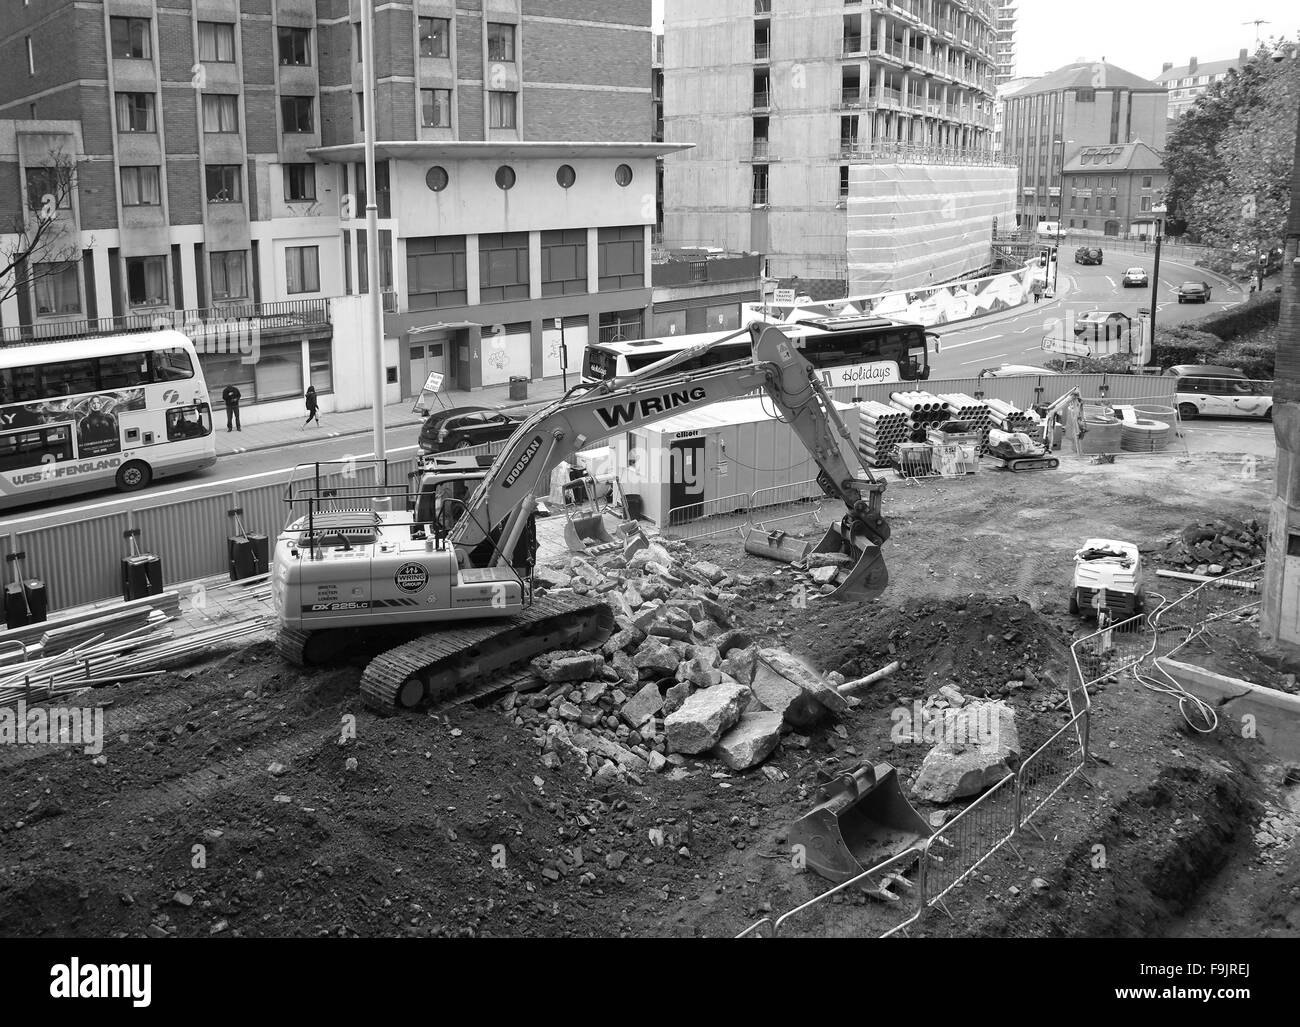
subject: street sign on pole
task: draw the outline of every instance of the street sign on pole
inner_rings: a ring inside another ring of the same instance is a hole
[[[776,289],[774,295],[774,303],[778,305],[793,305],[795,301],[795,289]]]
[[[1091,350],[1087,342],[1082,340],[1047,336],[1043,338],[1042,347],[1043,351],[1078,356],[1091,356]]]

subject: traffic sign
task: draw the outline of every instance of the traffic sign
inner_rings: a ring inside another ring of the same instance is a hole
[[[795,301],[795,290],[791,289],[777,289],[774,293],[774,303],[784,305],[793,305]]]
[[[1056,337],[1048,336],[1043,338],[1042,347],[1043,351],[1078,356],[1091,356],[1091,350],[1086,341],[1075,339],[1067,339]]]
[[[436,393],[441,389],[444,379],[444,374],[440,372],[431,372],[427,378],[422,392],[427,393]]]

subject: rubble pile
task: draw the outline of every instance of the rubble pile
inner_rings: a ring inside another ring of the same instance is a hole
[[[1263,562],[1267,545],[1266,532],[1256,520],[1245,522],[1229,517],[1221,517],[1212,521],[1187,526],[1161,555],[1161,561],[1169,566],[1183,569],[1199,575],[1215,577]]]
[[[567,764],[606,785],[626,777],[638,782],[649,772],[685,775],[687,757],[713,756],[731,770],[743,771],[763,763],[789,731],[810,729],[831,715],[847,712],[855,703],[841,696],[829,681],[783,650],[762,647],[733,619],[742,597],[730,589],[735,583],[721,567],[707,562],[687,563],[685,544],[648,536],[632,527],[618,552],[594,556],[572,556],[536,575],[541,588],[602,596],[615,613],[616,630],[599,650],[549,652],[532,660],[533,681],[505,697],[501,708],[519,724],[532,727],[547,768]],[[781,771],[766,767],[767,776],[780,779]]]

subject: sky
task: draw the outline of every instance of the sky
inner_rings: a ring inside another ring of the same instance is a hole
[[[1255,49],[1256,25],[1243,23],[1259,19],[1270,23],[1258,26],[1261,40],[1281,34],[1295,40],[1300,32],[1300,5],[1294,0],[1238,0],[1229,4],[1219,0],[1090,0],[1086,3],[1069,3],[1064,0],[1018,0],[1017,74],[1040,75],[1081,58],[1090,61],[1105,58],[1108,62],[1149,79],[1159,74],[1165,61],[1182,66],[1194,55],[1202,62],[1234,58],[1241,48]],[[654,23],[661,31],[664,0],[652,0]]]

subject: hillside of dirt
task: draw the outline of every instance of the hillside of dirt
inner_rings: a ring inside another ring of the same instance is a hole
[[[0,757],[0,936],[732,936],[761,916],[783,912],[829,888],[790,860],[789,824],[809,810],[819,782],[862,759],[891,762],[909,788],[929,746],[895,738],[897,715],[949,686],[965,696],[1002,699],[1014,709],[1024,752],[1044,742],[1067,722],[1072,640],[1095,629],[1064,611],[1074,548],[1083,537],[1126,538],[1152,549],[1167,547],[1189,523],[1225,516],[1262,519],[1270,482],[1226,484],[1233,457],[1190,465],[1157,460],[889,489],[891,589],[879,600],[841,605],[808,596],[796,571],[743,553],[736,536],[690,542],[689,557],[725,568],[732,616],[761,645],[789,649],[820,670],[855,677],[898,660],[899,671],[861,694],[861,705],[807,733],[787,732],[763,766],[737,773],[709,758],[681,757],[660,771],[597,781],[564,761],[546,760],[535,719],[523,717],[512,696],[429,715],[373,716],[357,699],[359,664],[308,673],[282,666],[269,643],[219,654],[184,671],[94,692],[106,712],[107,737],[102,755],[62,746],[3,746]],[[1093,695],[1092,764],[1034,822],[1044,841],[1025,833],[946,899],[955,921],[933,910],[910,933],[1027,936],[1294,935],[1300,927],[1295,834],[1300,815],[1294,782],[1260,747],[1225,730],[1210,736],[1187,731],[1173,701],[1123,677],[1102,682]],[[879,933],[904,920],[907,907],[856,897],[823,905],[790,926],[809,935]],[[1252,654],[1248,612],[1226,624],[1204,654],[1231,648],[1239,675],[1280,681],[1288,672]],[[917,801],[916,810],[937,822],[966,803],[941,808]]]

